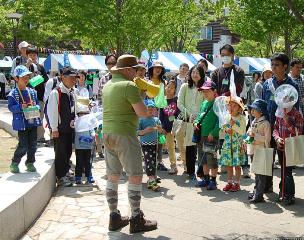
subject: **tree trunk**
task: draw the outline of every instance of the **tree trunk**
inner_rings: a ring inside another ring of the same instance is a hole
[[[303,16],[294,4],[293,0],[285,0],[286,3],[288,7],[299,21],[303,24],[304,24],[304,14]]]
[[[291,48],[290,39],[288,26],[286,26],[284,32],[284,39],[285,49],[285,53],[290,59],[291,57]]]

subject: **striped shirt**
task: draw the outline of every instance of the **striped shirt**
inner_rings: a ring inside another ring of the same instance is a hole
[[[302,114],[303,116],[304,114],[304,76],[302,75],[301,74],[298,78],[294,78],[290,76],[292,75],[289,75],[292,79],[293,80],[298,84],[299,90],[299,97],[300,107]]]

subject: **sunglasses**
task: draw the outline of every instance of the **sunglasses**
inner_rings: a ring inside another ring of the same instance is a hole
[[[108,62],[107,65],[116,65],[116,62]]]

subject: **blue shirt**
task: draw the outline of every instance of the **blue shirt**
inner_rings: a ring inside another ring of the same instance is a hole
[[[150,117],[146,118],[140,118],[139,122],[139,126],[138,130],[140,131],[145,129],[149,127],[156,127],[157,125],[161,125],[161,124],[160,120],[156,117]],[[153,132],[140,136],[140,141],[142,145],[156,145],[158,141],[158,135],[157,131],[153,131]]]
[[[269,121],[272,127],[274,126],[276,118],[275,113],[277,109],[277,105],[274,100],[274,91],[281,85],[285,84],[289,84],[295,87],[299,93],[299,89],[297,83],[294,81],[288,76],[282,81],[278,81],[274,75],[274,77],[269,79],[264,82],[263,87],[262,99],[266,101],[267,103],[267,110],[269,114]],[[298,101],[295,105],[296,108],[299,109],[299,99]],[[272,87],[273,84],[273,89]]]

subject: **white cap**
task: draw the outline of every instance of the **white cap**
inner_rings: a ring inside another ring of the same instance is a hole
[[[19,43],[18,47],[20,51],[21,48],[25,48],[29,47],[30,44],[28,42],[24,41],[20,42],[22,43]]]

